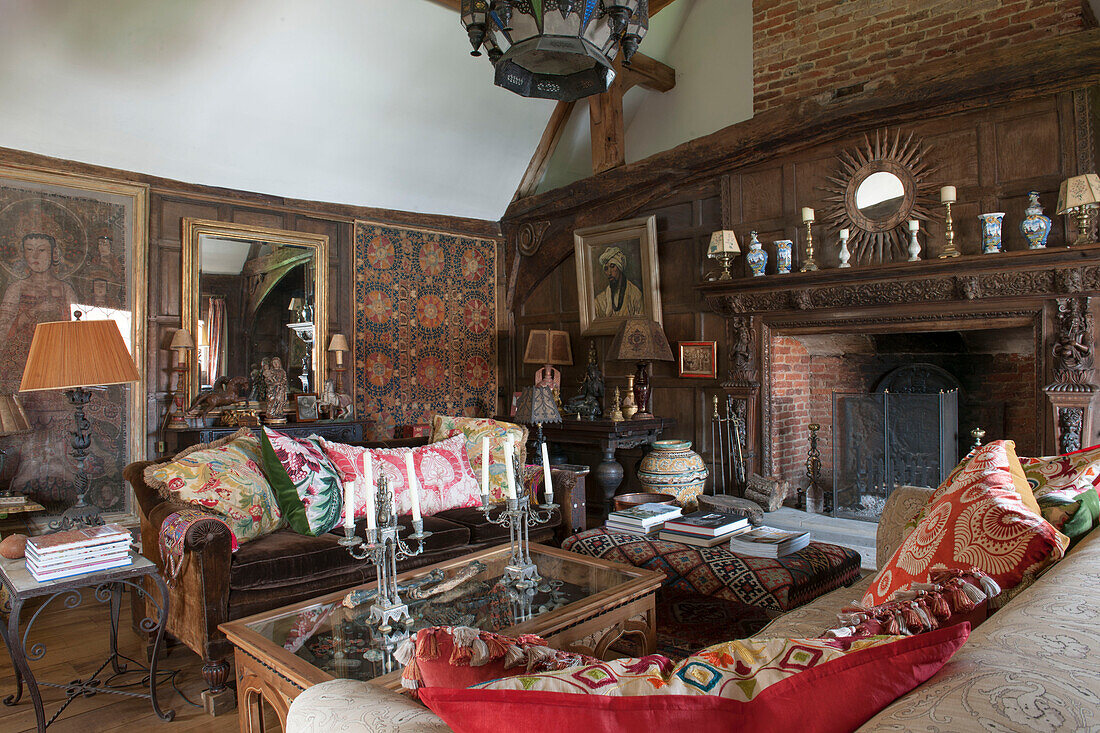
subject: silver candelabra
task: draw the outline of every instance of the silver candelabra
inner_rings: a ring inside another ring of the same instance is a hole
[[[529,553],[529,527],[548,522],[558,505],[554,503],[532,506],[529,495],[524,494],[514,498],[508,498],[503,505],[482,505],[481,510],[485,515],[487,521],[500,526],[508,525],[511,551],[510,559],[501,581],[521,589],[532,588],[542,579]],[[494,511],[498,512],[495,517],[489,515]],[[513,456],[507,460],[514,460]]]
[[[423,519],[413,520],[413,533],[407,539],[417,541],[416,550],[411,549],[400,536],[405,529],[398,525],[393,505],[394,498],[388,487],[386,476],[379,476],[377,484],[374,506],[377,527],[365,530],[365,540],[355,535],[355,529],[344,526],[345,537],[338,541],[356,559],[367,560],[375,565],[378,591],[369,613],[368,624],[375,626],[384,634],[393,630],[395,624],[406,627],[413,622],[407,606],[401,599],[398,593],[396,564],[399,559],[404,559],[421,554],[424,550],[424,542],[432,534],[423,530]]]

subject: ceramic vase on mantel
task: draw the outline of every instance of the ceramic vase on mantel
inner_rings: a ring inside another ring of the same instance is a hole
[[[790,274],[792,266],[792,254],[793,240],[776,240],[774,244],[776,248],[776,270],[777,274]]]
[[[1029,199],[1029,205],[1025,210],[1025,216],[1020,225],[1020,229],[1028,243],[1030,249],[1040,249],[1046,247],[1046,242],[1052,228],[1052,220],[1044,214],[1043,209],[1039,201],[1039,191],[1031,191],[1028,193]]]
[[[750,239],[749,250],[746,256],[746,260],[754,277],[764,276],[768,257],[767,253],[763,251],[762,246],[757,237],[757,231],[750,231]]]
[[[982,254],[1003,253],[1002,238],[1002,225],[1004,212],[989,213],[981,214],[977,217],[981,220]]]
[[[698,497],[703,491],[709,471],[701,456],[691,449],[691,441],[669,440],[659,440],[652,443],[652,449],[641,461],[637,474],[640,482],[646,491],[671,495],[676,497],[678,503],[686,513],[697,510],[698,506]]]

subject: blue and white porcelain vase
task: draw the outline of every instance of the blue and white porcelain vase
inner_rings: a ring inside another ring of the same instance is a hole
[[[746,259],[754,277],[764,276],[768,257],[757,237],[757,231],[750,231],[750,244]]]
[[[1046,242],[1052,228],[1052,220],[1043,214],[1043,209],[1039,201],[1039,191],[1031,191],[1028,193],[1029,199],[1029,205],[1025,210],[1025,216],[1020,225],[1020,229],[1028,243],[1029,249],[1040,249],[1046,247]]]
[[[1003,253],[1002,238],[1002,225],[1004,212],[995,212],[978,215],[981,222],[982,250],[983,254]]]
[[[776,240],[774,244],[776,248],[776,270],[777,274],[790,274],[792,266],[792,254],[793,240]]]
[[[676,497],[677,502],[686,512],[695,511],[698,507],[698,496],[703,492],[709,472],[706,464],[699,454],[691,450],[692,443],[688,441],[672,440],[659,440],[652,443],[652,450],[644,457],[639,465],[637,475],[639,481],[646,491],[671,495]]]

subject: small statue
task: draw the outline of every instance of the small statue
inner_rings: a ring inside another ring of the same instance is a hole
[[[231,378],[223,377],[218,378],[212,388],[205,390],[197,396],[187,412],[190,417],[204,417],[214,409],[235,404],[243,400],[242,394],[248,385],[248,380],[242,376]]]
[[[619,387],[617,385],[614,389],[614,395],[611,410],[608,418],[614,422],[624,421],[624,414],[620,406],[620,400],[621,400]]]
[[[593,420],[602,416],[602,402],[605,392],[604,377],[599,367],[595,344],[590,341],[586,373],[578,393],[565,404],[565,411],[569,413],[575,413],[588,420]]]
[[[273,357],[265,364],[263,374],[266,385],[266,421],[274,425],[286,422],[285,414],[288,403],[288,384],[286,372],[283,368],[279,357]]]
[[[250,385],[249,402],[260,403],[266,401],[266,385],[264,379],[263,372],[260,365],[253,363],[250,373]]]
[[[322,393],[318,402],[319,408],[332,419],[350,419],[353,413],[351,396],[336,392],[333,381],[326,379]]]

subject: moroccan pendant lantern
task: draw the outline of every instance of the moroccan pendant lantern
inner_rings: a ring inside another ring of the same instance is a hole
[[[606,92],[615,76],[612,62],[621,47],[624,64],[628,65],[648,29],[648,0],[461,0],[461,20],[473,48],[472,56],[480,56],[483,47],[495,69],[495,84],[523,96],[568,101]]]

